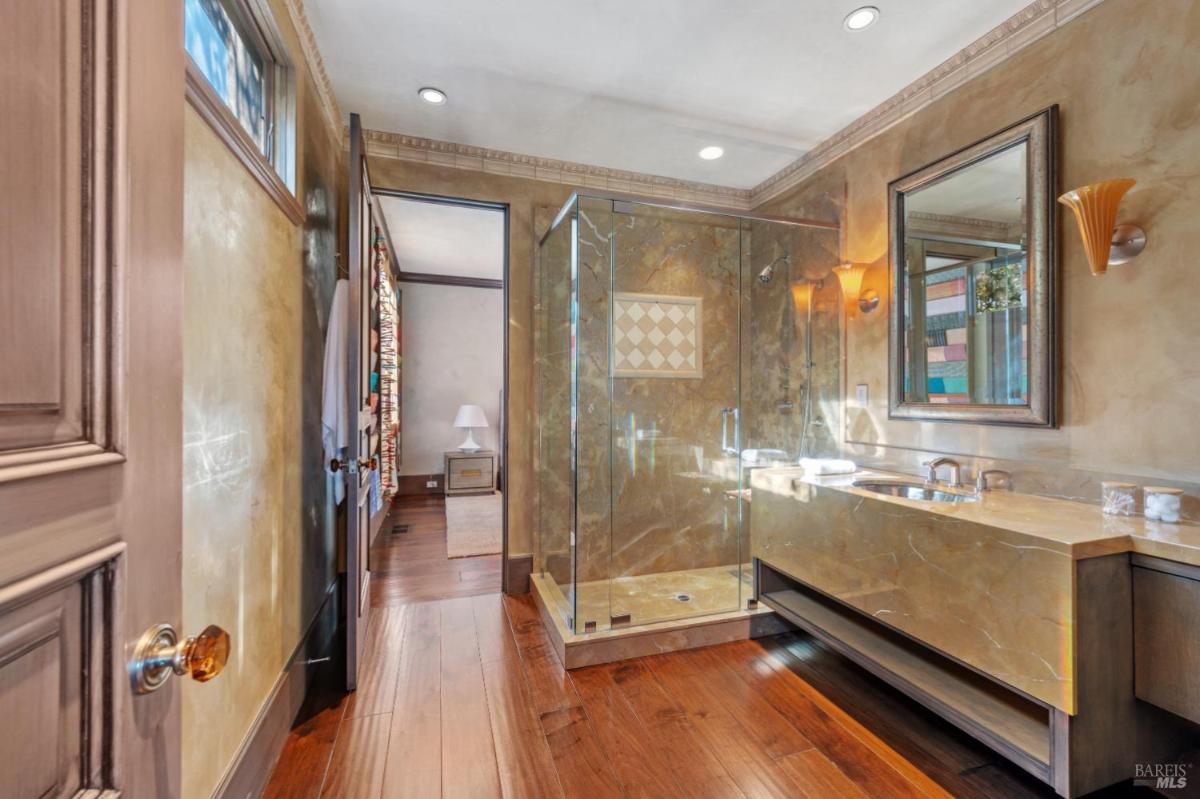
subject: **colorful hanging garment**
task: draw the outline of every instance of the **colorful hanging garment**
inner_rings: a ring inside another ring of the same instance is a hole
[[[400,427],[400,400],[398,332],[399,315],[390,272],[390,258],[386,241],[378,230],[375,239],[375,255],[378,275],[379,345],[381,461],[380,466],[381,489],[384,500],[388,500],[395,495],[398,489],[398,439]]]

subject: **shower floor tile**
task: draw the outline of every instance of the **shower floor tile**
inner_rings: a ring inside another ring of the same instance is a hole
[[[622,577],[579,584],[577,593],[576,618],[580,620],[579,630],[585,622],[596,621],[596,631],[611,630],[610,616],[631,615],[628,624],[632,626],[670,620],[734,611],[742,607],[752,591],[750,566],[729,565]],[[555,599],[566,616],[567,601],[559,591]]]

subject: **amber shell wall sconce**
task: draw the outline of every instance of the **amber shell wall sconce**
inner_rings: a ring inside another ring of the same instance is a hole
[[[833,271],[839,282],[847,309],[857,305],[861,313],[868,313],[876,308],[879,303],[878,293],[872,290],[862,291],[863,279],[867,270],[867,264],[844,263],[835,267]]]
[[[1137,182],[1131,178],[1117,178],[1091,184],[1066,192],[1057,199],[1072,210],[1078,225],[1091,271],[1095,275],[1105,274],[1108,266],[1126,263],[1142,252],[1146,243],[1146,235],[1141,227],[1131,224],[1116,225],[1117,213],[1123,196]]]

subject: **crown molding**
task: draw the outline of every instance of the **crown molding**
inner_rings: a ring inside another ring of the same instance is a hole
[[[382,131],[364,130],[368,154],[378,156],[573,185],[723,206],[739,210],[753,209],[787,192],[835,160],[1012,56],[1017,52],[1105,0],[1035,0],[1025,8],[752,189],[740,189],[489,149]],[[313,33],[304,11],[303,0],[283,0],[296,28],[326,114],[336,130],[347,130]]]
[[[324,113],[332,129],[336,133],[342,130],[345,123],[313,31],[309,23],[304,7],[303,0],[282,0],[300,42],[304,58],[312,78]]]
[[[757,185],[752,191],[752,205],[756,207],[780,196],[845,154],[900,122],[972,79],[1003,62],[1020,50],[1097,5],[1104,0],[1036,0],[1016,14],[809,151],[794,162]]]
[[[363,132],[367,154],[372,156],[427,163],[448,167],[563,184],[583,188],[588,187],[665,199],[688,201],[743,211],[751,209],[751,190],[734,188],[503,151],[365,128]]]

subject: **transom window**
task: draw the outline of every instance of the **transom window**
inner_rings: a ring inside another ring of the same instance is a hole
[[[294,190],[294,168],[291,151],[294,145],[292,84],[290,73],[279,46],[273,20],[263,19],[259,6],[266,6],[251,0],[184,0],[184,45],[192,63],[217,98],[230,112],[257,151],[290,190]]]

